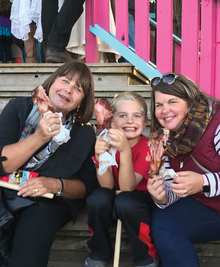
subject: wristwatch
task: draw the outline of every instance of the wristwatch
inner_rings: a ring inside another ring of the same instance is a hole
[[[208,185],[204,185],[202,191],[204,193],[209,193],[210,191],[210,186]]]
[[[210,186],[207,178],[204,174],[203,177],[204,181],[203,186],[202,193],[209,193],[210,191]]]
[[[61,190],[57,192],[55,196],[56,196],[60,197],[63,193],[64,187],[63,180],[61,178],[57,178],[59,181],[60,179],[61,185]]]

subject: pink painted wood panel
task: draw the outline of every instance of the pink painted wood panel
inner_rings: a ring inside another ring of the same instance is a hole
[[[88,63],[97,63],[98,61],[98,49],[97,38],[94,34],[90,32],[89,27],[89,25],[94,26],[98,19],[98,5],[97,0],[86,0],[86,6],[85,10],[86,14],[85,21],[85,56],[86,54],[85,62]]]
[[[139,56],[147,62],[149,62],[150,48],[150,35],[149,14],[149,1],[143,0],[135,0],[135,51],[138,56]]]
[[[127,47],[128,47],[129,43],[128,24],[128,0],[115,0],[115,8],[116,32],[116,38]]]
[[[219,100],[220,98],[220,1],[217,1],[217,13],[216,20],[217,18],[216,24],[217,28],[216,26],[216,59],[215,76],[215,98],[216,96]]]
[[[175,72],[177,73],[181,73],[181,45],[178,43],[176,41],[174,45],[175,49],[174,47],[175,51]]]
[[[157,69],[163,74],[167,72],[171,72],[172,70],[172,47],[173,19],[173,0],[157,0],[157,47],[156,51],[157,51],[156,59]]]
[[[200,5],[200,1],[196,0],[183,0],[182,3],[182,36],[181,59],[181,74],[185,75],[191,79],[198,83],[198,79],[199,67],[198,63],[199,61],[199,35]]]
[[[213,1],[202,0],[201,21],[201,47],[200,68],[199,83],[205,92],[213,96],[215,95],[215,76],[214,78],[215,70],[215,65],[216,49],[215,51],[216,41],[216,1],[212,0]]]
[[[99,11],[99,16],[98,23],[100,27],[101,27],[108,32],[109,32],[110,28],[109,10],[110,6],[109,7],[110,3],[109,0],[99,0],[99,8],[98,13]]]

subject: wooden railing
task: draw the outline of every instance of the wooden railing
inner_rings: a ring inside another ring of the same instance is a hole
[[[160,76],[164,73],[174,71],[187,76],[199,84],[207,93],[220,98],[220,0],[182,0],[182,30],[181,34],[182,38],[177,41],[173,36],[173,0],[157,0],[157,7],[155,27],[156,27],[155,46],[150,45],[150,37],[152,33],[150,29],[149,0],[135,0],[135,53],[129,48],[128,39],[128,0],[115,0],[115,11],[116,37],[109,33],[109,0],[86,0],[86,62],[90,63],[94,63],[98,61],[97,43],[97,36],[107,43],[150,78],[156,76]],[[151,49],[155,49],[155,54],[156,62],[150,62],[150,57]]]

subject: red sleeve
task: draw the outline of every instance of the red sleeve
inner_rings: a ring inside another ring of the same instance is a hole
[[[150,160],[149,162],[150,150],[148,144],[149,139],[145,138],[147,137],[142,137],[140,141],[137,145],[132,152],[132,161],[133,159],[134,172],[138,173],[148,180],[149,177],[148,172],[150,169]]]

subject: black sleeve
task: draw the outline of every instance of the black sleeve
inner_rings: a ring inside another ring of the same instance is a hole
[[[84,184],[86,188],[86,196],[84,197],[88,197],[98,186],[98,182],[96,174],[96,168],[94,163],[91,157],[94,155],[94,150],[92,150],[87,157],[83,163],[77,175],[77,179],[81,180]]]
[[[6,175],[5,174],[4,170],[3,172],[2,164],[2,160],[4,160],[4,155],[2,155],[2,150],[4,146],[18,142],[22,129],[23,129],[26,117],[31,108],[30,102],[28,98],[22,98],[20,99],[14,99],[10,100],[3,110],[0,116],[0,153],[1,157],[0,164],[0,176]]]
[[[18,141],[18,137],[19,125],[20,125],[18,116],[17,114],[15,105],[13,104],[14,100],[11,100],[5,107],[2,112],[0,116],[0,153],[1,157],[0,164],[0,176],[6,175],[5,174],[4,170],[3,172],[2,162],[5,158],[4,159],[4,155],[2,155],[2,150],[4,146],[10,144],[14,143]]]

